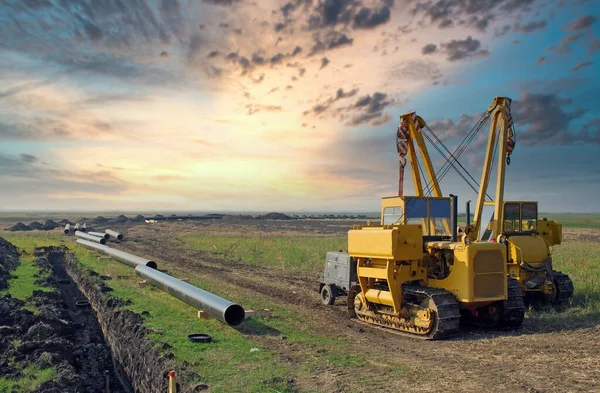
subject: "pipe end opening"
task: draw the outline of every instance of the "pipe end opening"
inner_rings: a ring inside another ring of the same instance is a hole
[[[226,323],[232,326],[237,326],[241,324],[245,318],[245,310],[240,305],[235,304],[228,306],[225,311],[224,316]]]
[[[157,264],[153,261],[148,261],[146,264],[147,267],[149,267],[153,269],[157,269]]]
[[[119,234],[117,237],[118,240],[123,240],[123,235]]]
[[[102,238],[101,238],[99,242],[101,243],[99,244],[104,244],[102,245],[106,244],[106,239]]]

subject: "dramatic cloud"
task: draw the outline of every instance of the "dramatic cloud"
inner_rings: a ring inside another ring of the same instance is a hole
[[[373,28],[389,21],[390,19],[390,7],[383,7],[379,10],[375,10],[364,7],[354,16],[354,28]]]
[[[582,68],[590,66],[594,64],[595,63],[591,61],[587,61],[585,62],[581,62],[575,65],[572,69],[572,71],[576,71]]]
[[[542,29],[546,27],[547,26],[547,22],[542,20],[540,21],[532,21],[524,25],[519,25],[521,24],[517,23],[513,26],[513,31],[518,32],[526,33],[530,33],[536,30]]]
[[[575,120],[583,115],[583,110],[579,109],[572,111],[565,110],[564,107],[573,104],[571,99],[562,98],[553,94],[526,94],[520,97],[512,106],[513,110],[513,114],[517,127],[517,133],[518,142],[526,146],[561,145],[573,144],[578,141],[582,141],[583,137],[580,133],[572,133],[568,132],[571,121]]]
[[[324,52],[341,47],[346,46],[352,45],[353,39],[348,37],[346,34],[336,31],[329,31],[323,34],[317,33],[313,36],[314,44],[311,49],[310,56],[320,53]]]
[[[574,20],[570,23],[569,28],[569,29],[573,31],[577,31],[584,30],[591,27],[597,20],[596,16],[591,15],[587,15],[582,17],[581,17]]]
[[[441,44],[442,49],[446,53],[448,61],[453,61],[464,60],[472,57],[481,56],[486,56],[490,53],[484,49],[480,49],[481,45],[480,41],[469,36],[463,40],[451,40],[450,42]]]
[[[354,105],[346,109],[346,113],[351,112],[360,112],[357,114],[351,115],[350,119],[345,123],[350,126],[357,126],[363,124],[369,124],[372,126],[377,126],[385,123],[391,119],[390,115],[386,115],[383,111],[387,106],[393,103],[393,100],[389,100],[387,94],[378,92],[376,92],[372,95],[367,95],[360,98],[356,101]]]
[[[433,53],[437,50],[437,46],[434,44],[431,43],[424,46],[421,51],[423,55],[425,55]]]
[[[414,15],[424,15],[426,20],[432,23],[437,23],[439,27],[447,27],[451,25],[456,21],[460,24],[465,24],[480,31],[485,31],[489,25],[490,21],[497,19],[501,20],[506,16],[517,11],[526,11],[535,0],[487,0],[473,1],[437,0],[435,1],[423,1],[417,2],[410,12]]]
[[[353,89],[349,91],[345,91],[341,88],[339,88],[334,96],[329,98],[326,100],[313,106],[311,110],[304,111],[304,115],[311,113],[315,115],[321,114],[329,109],[332,105],[334,103],[340,100],[352,97],[358,93],[358,89]]]
[[[321,64],[320,69],[322,69],[328,65],[329,63],[329,62],[328,58],[324,57],[321,60]]]

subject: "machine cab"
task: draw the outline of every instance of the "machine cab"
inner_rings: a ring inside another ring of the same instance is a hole
[[[451,231],[450,227],[451,217],[451,198],[445,197],[387,197],[382,199],[381,218],[381,225],[391,225],[422,224],[423,237],[427,237],[431,240],[441,240],[451,237]]]

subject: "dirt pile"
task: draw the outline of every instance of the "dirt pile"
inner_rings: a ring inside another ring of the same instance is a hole
[[[227,215],[223,216],[222,220],[235,220],[239,219],[246,220],[251,220],[255,218],[251,215],[244,215],[240,214],[238,215]]]
[[[61,226],[65,226],[67,224],[73,225],[74,224],[70,221],[66,219],[63,219],[58,222]]]
[[[289,220],[292,218],[291,217],[287,215],[282,213],[273,212],[267,214],[258,216],[257,219],[261,219],[280,220]]]
[[[13,245],[4,239],[0,237],[0,290],[7,288],[7,283],[10,276],[10,272],[17,266],[19,258],[19,253],[17,248]]]
[[[28,226],[21,222],[19,222],[13,226],[9,228],[6,229],[9,231],[27,231],[31,230]]]
[[[145,217],[141,215],[137,215],[137,216],[131,219],[128,220],[131,222],[139,223],[141,222],[145,222]]]
[[[44,226],[43,224],[36,221],[32,222],[29,225],[30,230],[44,230]]]
[[[51,219],[47,219],[44,224],[44,228],[47,230],[51,230],[56,228],[60,226],[60,225],[53,220]]]

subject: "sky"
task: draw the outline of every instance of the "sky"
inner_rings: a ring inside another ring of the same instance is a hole
[[[543,212],[600,212],[597,200],[600,193],[600,1],[578,0],[285,0],[102,0],[0,0],[0,210],[273,211],[378,212],[381,197],[397,195],[398,157],[395,138],[400,115],[415,111],[451,151],[461,142],[496,96],[510,97],[517,142],[506,173],[505,199],[538,201]],[[464,168],[479,182],[488,130],[484,128],[459,159]],[[458,195],[462,203],[477,196],[453,170],[441,180],[442,193]],[[435,168],[441,168],[445,161],[429,146]],[[405,196],[415,193],[407,167]]]

